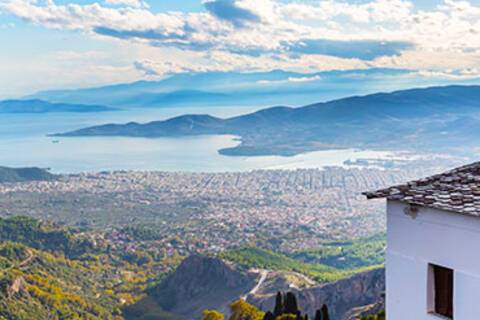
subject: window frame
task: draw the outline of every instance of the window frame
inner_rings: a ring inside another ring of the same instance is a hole
[[[431,263],[428,265],[427,286],[427,309],[428,313],[436,316],[442,319],[447,319],[454,320],[454,301],[455,279],[455,273],[454,269]],[[449,278],[450,285],[447,284],[447,288],[446,290],[450,291],[451,297],[447,300],[450,301],[450,306],[447,305],[447,309],[451,308],[451,316],[447,314],[443,314],[438,310],[437,301],[436,287],[437,283],[438,271],[444,271],[450,273],[450,280]],[[449,285],[451,288],[449,289]]]

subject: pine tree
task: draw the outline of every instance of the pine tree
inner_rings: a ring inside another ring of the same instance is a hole
[[[275,320],[275,318],[274,314],[270,311],[269,311],[265,313],[263,320]]]
[[[276,300],[273,314],[275,318],[283,314],[284,312],[283,296],[281,292],[277,292]]]
[[[298,310],[298,306],[297,301],[295,296],[292,292],[288,292],[286,296],[285,303],[285,308],[284,313],[291,314],[297,314]]]
[[[314,320],[322,320],[322,315],[320,309],[317,309],[316,311]]]
[[[327,305],[324,304],[321,309],[322,319],[323,320],[330,320],[328,309]]]

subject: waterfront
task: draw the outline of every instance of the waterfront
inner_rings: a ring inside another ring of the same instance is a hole
[[[244,171],[260,169],[281,169],[320,168],[326,166],[341,166],[344,161],[365,158],[392,158],[392,153],[350,149],[317,151],[290,157],[271,156],[253,157],[233,157],[220,155],[217,150],[232,147],[240,143],[235,136],[218,136],[220,135],[153,139],[121,137],[106,137],[50,138],[48,134],[70,130],[91,125],[113,122],[122,123],[132,121],[145,122],[166,119],[173,116],[191,113],[206,113],[221,117],[228,117],[253,111],[259,108],[235,107],[196,108],[143,109],[126,111],[84,114],[68,114],[2,115],[0,122],[0,165],[13,167],[34,166],[49,168],[56,173],[70,173],[121,170],[155,170],[160,171],[219,172]]]

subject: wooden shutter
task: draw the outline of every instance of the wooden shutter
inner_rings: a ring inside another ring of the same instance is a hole
[[[438,266],[433,266],[434,270],[435,286],[435,313],[453,319],[453,283],[454,285],[453,276],[453,270]]]

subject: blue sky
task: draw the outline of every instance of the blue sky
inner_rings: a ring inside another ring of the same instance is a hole
[[[47,89],[85,87],[147,79],[158,79],[172,74],[186,72],[230,71],[246,72],[279,69],[307,73],[334,70],[346,70],[376,68],[393,68],[412,70],[411,77],[458,80],[477,78],[480,74],[480,0],[431,0],[417,1],[395,0],[352,0],[348,1],[320,0],[157,0],[0,0],[0,97],[13,97]]]

